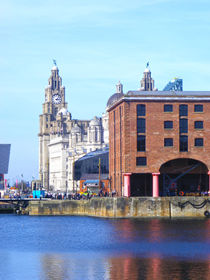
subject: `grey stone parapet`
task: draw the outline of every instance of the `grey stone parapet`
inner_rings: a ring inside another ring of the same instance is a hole
[[[112,198],[106,197],[108,198],[92,198],[89,200],[64,200],[32,201],[29,203],[28,210],[29,215],[56,215],[89,216],[113,218],[129,218],[152,217],[164,217],[168,218],[189,217],[205,217],[204,213],[207,211],[210,213],[210,198],[206,197],[161,197],[157,198],[147,197],[136,197],[128,198],[118,197]]]

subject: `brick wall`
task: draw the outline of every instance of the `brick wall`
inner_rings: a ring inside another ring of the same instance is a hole
[[[123,179],[123,173],[148,173],[159,172],[161,165],[170,160],[181,158],[191,158],[202,162],[210,169],[210,102],[193,102],[170,101],[166,102],[146,101],[142,102],[121,100],[118,104],[113,106],[109,111],[109,136],[110,154],[109,164],[111,183],[112,189],[116,190],[119,196],[122,194]],[[137,152],[137,112],[136,108],[137,104],[146,104],[146,134],[146,152]],[[188,120],[188,152],[179,152],[179,104],[188,104],[188,116],[186,117]],[[136,157],[147,157],[147,166],[136,166]],[[204,138],[204,147],[194,147],[194,138]],[[204,128],[198,130],[194,129],[194,121],[198,121],[200,120],[204,122]],[[173,138],[173,147],[164,147],[164,138]],[[203,112],[200,113],[194,112],[194,104],[203,104]],[[164,104],[173,104],[173,112],[164,112]],[[173,121],[173,129],[164,129],[164,121]]]

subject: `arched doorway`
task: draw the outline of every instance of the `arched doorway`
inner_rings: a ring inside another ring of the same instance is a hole
[[[199,193],[203,192],[208,191],[208,169],[206,165],[200,161],[194,159],[186,158],[177,159],[171,160],[163,164],[160,168],[160,176],[159,180],[160,190],[160,194],[161,196],[183,195],[187,193],[191,194],[192,193]]]

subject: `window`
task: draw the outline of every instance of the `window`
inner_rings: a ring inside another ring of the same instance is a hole
[[[180,152],[188,152],[188,136],[184,135],[180,135]]]
[[[173,146],[173,138],[165,138],[164,141],[164,145],[165,147],[169,147]]]
[[[172,129],[173,127],[173,121],[164,121],[164,129]]]
[[[136,165],[139,166],[146,166],[147,164],[147,158],[145,157],[137,157],[136,160]]]
[[[203,121],[195,121],[194,124],[194,128],[197,129],[203,129]]]
[[[180,105],[179,108],[179,115],[182,116],[188,116],[188,105]]]
[[[195,146],[201,146],[199,147],[203,146],[203,138],[195,138]]]
[[[146,106],[144,104],[140,104],[138,105],[137,106],[137,116],[145,116],[146,114]]]
[[[146,127],[145,119],[144,118],[140,118],[138,119],[137,120],[137,133],[145,133],[146,128],[145,125]]]
[[[183,119],[185,118],[181,119],[180,120],[180,124],[179,122],[180,128],[180,133],[187,133],[188,131],[188,119]]]
[[[194,112],[203,112],[203,105],[201,104],[198,104],[194,105]]]
[[[164,112],[173,112],[173,105],[169,104],[165,104],[164,107]]]
[[[138,135],[137,138],[137,151],[145,151],[146,149],[146,139],[145,135]]]

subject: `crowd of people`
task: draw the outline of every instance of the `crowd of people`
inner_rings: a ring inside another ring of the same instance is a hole
[[[45,198],[53,199],[64,200],[68,199],[69,200],[76,200],[87,199],[91,199],[93,197],[113,197],[117,194],[116,193],[115,191],[108,193],[106,190],[105,192],[101,189],[97,194],[95,193],[88,192],[82,193],[76,192],[78,193],[69,193],[71,194],[63,193],[46,193],[44,197]]]

